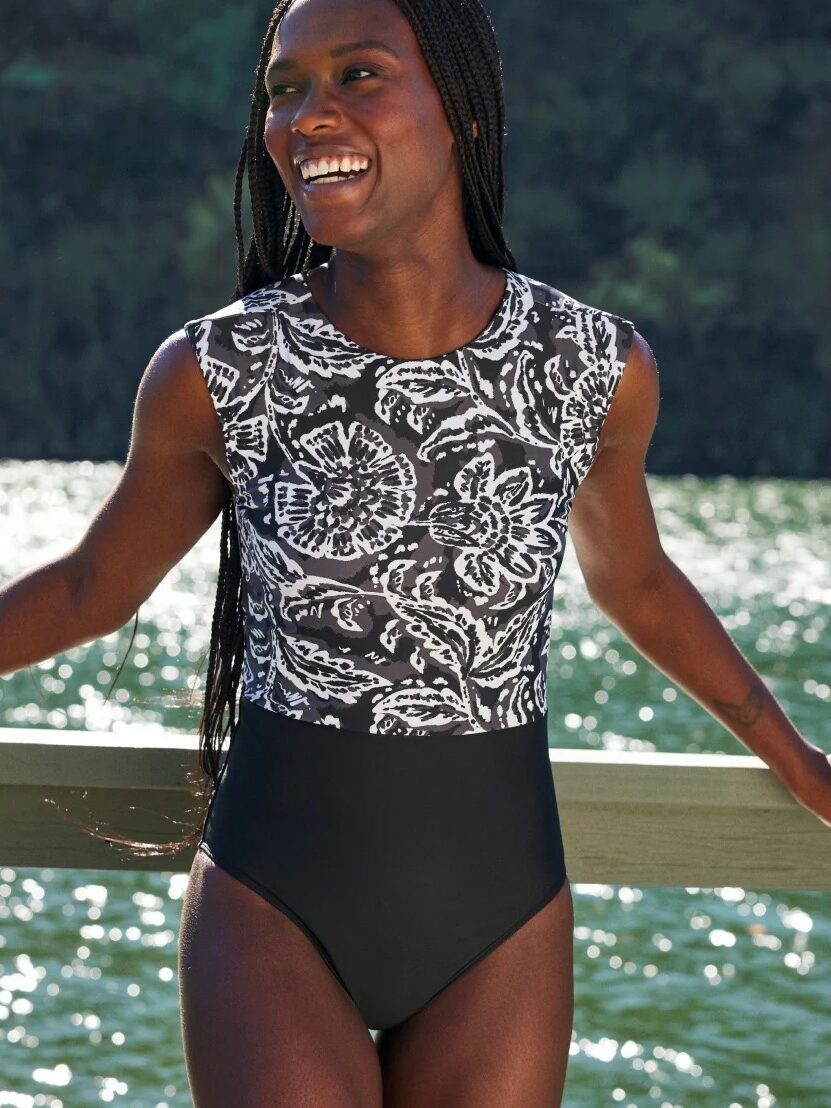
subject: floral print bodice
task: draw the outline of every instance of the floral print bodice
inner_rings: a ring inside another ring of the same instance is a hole
[[[184,325],[219,417],[229,464],[240,543],[245,599],[245,652],[241,694],[266,709],[298,719],[354,731],[420,735],[439,731],[450,735],[495,730],[529,722],[545,714],[553,589],[564,555],[569,509],[596,452],[601,427],[623,371],[635,329],[632,323],[507,268],[505,294],[487,328],[466,346],[433,359],[408,361],[365,350],[337,330],[319,309],[303,274],[297,273]]]

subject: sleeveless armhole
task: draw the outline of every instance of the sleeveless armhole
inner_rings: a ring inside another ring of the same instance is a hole
[[[186,322],[182,328],[188,338],[219,419],[234,494],[239,495],[241,476],[236,446],[238,402],[236,398],[240,381],[240,351],[235,351],[232,335],[234,324],[244,309],[239,301],[217,312]]]
[[[598,327],[603,339],[603,347],[599,345],[594,364],[581,376],[576,389],[577,418],[582,422],[571,461],[575,477],[575,491],[586,477],[597,454],[601,432],[621,379],[632,344],[636,328],[633,321],[598,309]]]

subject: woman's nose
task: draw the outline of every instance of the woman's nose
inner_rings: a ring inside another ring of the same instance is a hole
[[[342,118],[342,113],[330,91],[323,87],[311,87],[297,109],[291,121],[292,132],[305,133],[316,130],[320,126],[332,126],[338,124]]]

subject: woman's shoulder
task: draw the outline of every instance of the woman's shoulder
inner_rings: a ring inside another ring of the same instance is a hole
[[[291,310],[291,306],[300,302],[304,296],[303,287],[296,274],[248,292],[220,307],[188,320],[181,327],[218,407],[230,405],[236,397],[245,393],[251,383],[259,381],[278,342],[278,318],[283,314],[279,309]]]
[[[563,318],[579,316],[586,317],[594,317],[612,322],[634,326],[631,320],[596,301],[588,302],[550,283],[523,273],[517,274],[528,287],[533,300],[542,308]]]
[[[525,274],[517,274],[527,289],[538,318],[547,324],[547,333],[559,353],[566,356],[572,352],[587,366],[603,359],[622,369],[636,334],[635,323],[626,316],[594,300],[586,301],[552,284]]]
[[[271,311],[283,305],[296,303],[306,295],[298,275],[294,274],[246,293],[223,305],[193,318],[183,324],[183,330],[193,329],[202,324],[209,325],[215,324],[221,327],[231,327],[247,318]]]

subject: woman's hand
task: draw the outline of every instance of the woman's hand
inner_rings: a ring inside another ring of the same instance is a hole
[[[831,827],[831,756],[811,744],[806,744],[806,749],[791,779],[785,783],[797,801],[820,819],[826,826]]]

